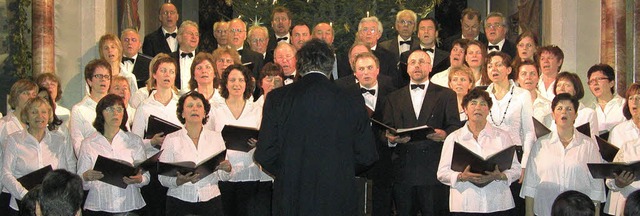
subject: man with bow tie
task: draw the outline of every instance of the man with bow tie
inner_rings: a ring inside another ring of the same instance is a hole
[[[508,30],[508,26],[504,16],[498,12],[491,12],[487,17],[485,24],[485,30],[486,36],[488,40],[487,49],[488,53],[497,51],[501,51],[508,54],[513,58],[515,57],[516,53],[516,46],[510,41],[506,40],[506,34]]]
[[[274,32],[273,34],[270,34],[269,43],[267,49],[270,51],[275,49],[278,43],[282,42],[286,43],[290,43],[291,39],[290,30],[292,22],[292,13],[286,8],[281,6],[277,6],[272,10],[271,17],[272,18],[271,23],[272,28]]]
[[[370,48],[366,44],[362,42],[356,41],[349,50],[348,57],[348,63],[351,67],[346,71],[338,71],[341,77],[334,82],[340,87],[347,88],[359,82],[355,74],[355,61],[357,56],[364,53],[372,53]],[[383,74],[379,74],[380,68],[380,63],[378,57],[375,58],[378,59],[377,64],[378,71],[376,79],[376,82],[381,83],[386,86],[389,86],[395,88],[394,84],[391,78]]]
[[[448,215],[448,187],[438,181],[436,175],[442,148],[442,143],[447,135],[461,127],[455,92],[448,88],[433,84],[429,82],[429,74],[431,70],[431,59],[428,53],[419,49],[410,52],[407,63],[407,71],[410,78],[410,84],[389,94],[385,105],[383,123],[395,128],[409,128],[427,125],[436,131],[424,137],[414,137],[394,135],[390,131],[385,134],[389,146],[395,146],[392,159],[394,182],[393,191],[395,203],[398,215],[416,215],[415,209],[426,215]]]
[[[412,37],[413,33],[415,32],[415,28],[417,20],[417,14],[411,10],[401,10],[396,14],[395,28],[398,34],[397,37],[388,40],[380,43],[380,47],[384,48],[393,54],[396,59],[399,59],[401,54],[405,52],[418,45],[419,41]]]
[[[357,83],[352,83],[347,88],[351,90],[360,93],[364,99],[364,104],[363,108],[368,110],[367,111],[372,119],[383,120],[384,107],[384,103],[388,94],[396,90],[390,83],[378,82],[379,68],[379,60],[365,47],[364,51],[354,57],[354,74],[358,81]],[[391,154],[393,149],[389,147],[384,136],[386,129],[378,124],[372,124],[371,127],[375,138],[379,159],[365,174],[366,178],[372,180],[372,215],[391,215],[392,205],[392,177]]]
[[[481,15],[479,11],[473,8],[466,8],[461,12],[461,16],[460,21],[461,28],[460,32],[449,37],[444,40],[440,48],[444,50],[451,50],[453,47],[453,43],[457,40],[462,39],[475,40],[479,41],[484,44],[487,44],[487,39],[484,33],[480,32],[480,28],[482,28]]]
[[[171,57],[178,60],[178,65],[175,83],[176,86],[180,92],[180,95],[190,91],[188,82],[191,78],[191,65],[196,54],[199,42],[199,34],[198,25],[194,22],[189,20],[185,20],[180,26],[178,30],[178,34],[177,38],[179,45],[179,50],[170,54]]]
[[[438,37],[438,30],[437,28],[438,24],[436,20],[432,18],[426,18],[419,21],[418,26],[418,38],[420,42],[418,46],[414,46],[411,50],[415,50],[420,49],[428,53],[430,57],[432,68],[431,72],[429,74],[429,78],[436,74],[447,69],[450,65],[449,60],[449,52],[436,48],[436,41]],[[402,53],[400,61],[399,68],[403,77],[403,84],[407,85],[410,79],[406,71],[407,59],[411,51],[407,51],[409,52]]]
[[[135,75],[138,88],[139,87],[144,87],[146,82],[149,77],[149,66],[151,59],[150,57],[139,52],[141,48],[141,44],[140,37],[137,31],[129,28],[122,31],[121,36],[121,43],[123,47],[123,55],[121,67],[125,73],[132,73]],[[132,93],[138,90],[136,89],[131,89]]]
[[[382,24],[377,17],[373,16],[369,16],[361,19],[358,25],[358,31],[356,35],[358,40],[365,43],[369,47],[370,47],[373,53],[380,61],[380,73],[390,77],[393,82],[395,87],[401,86],[400,80],[401,76],[397,70],[397,58],[394,57],[393,54],[385,49],[378,47],[378,42],[383,32],[383,28]],[[340,69],[340,67],[349,67],[349,65],[343,63],[342,65],[338,65],[339,69],[345,71],[350,69],[347,68]]]
[[[146,35],[144,40],[143,47],[143,53],[149,56],[154,57],[159,53],[164,53],[169,54],[178,50],[177,31],[177,23],[179,16],[177,9],[172,3],[165,3],[160,7],[159,21],[161,22],[161,26],[158,30]]]
[[[298,79],[299,76],[296,71],[296,49],[291,44],[285,43],[279,43],[277,47],[275,48],[274,53],[274,62],[282,67],[284,74],[284,85],[287,85],[291,84]]]

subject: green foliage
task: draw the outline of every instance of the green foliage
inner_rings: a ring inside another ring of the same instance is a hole
[[[233,4],[234,18],[239,16],[250,25],[254,23],[258,23],[271,29],[271,10],[276,6],[283,6],[289,9],[294,14],[293,23],[300,22],[304,22],[311,28],[318,23],[323,22],[328,22],[332,23],[335,34],[334,46],[339,54],[344,54],[355,40],[355,35],[358,25],[360,19],[367,16],[367,12],[372,16],[377,16],[383,24],[384,30],[380,42],[397,35],[394,29],[395,23],[395,16],[397,12],[403,9],[410,9],[416,12],[421,17],[425,16],[432,11],[436,3],[442,0],[234,0]],[[258,20],[261,22],[253,22]]]
[[[9,52],[8,62],[5,65],[5,71],[12,71],[12,75],[18,79],[27,78],[31,78],[32,74],[32,61],[31,38],[31,31],[29,15],[28,11],[31,7],[31,0],[17,0],[10,3],[8,6],[10,13],[9,17],[11,25],[9,25],[9,32],[10,34],[8,38]]]

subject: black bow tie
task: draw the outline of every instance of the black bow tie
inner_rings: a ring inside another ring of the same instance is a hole
[[[282,38],[277,38],[276,42],[279,42],[284,40],[284,41],[288,40],[288,37],[280,37]]]
[[[165,38],[171,37],[176,38],[177,37],[177,33],[165,33]]]
[[[423,89],[424,91],[425,85],[426,84],[411,84],[410,86],[412,90],[418,88]]]
[[[371,95],[375,95],[375,91],[377,90],[373,89],[370,89],[360,88],[362,94],[367,93],[365,92],[369,92]]]
[[[190,58],[194,57],[193,56],[193,54],[191,53],[182,53],[180,54],[181,58],[184,58],[188,56]]]
[[[499,46],[495,45],[496,46],[490,45],[488,47],[489,50],[495,50],[493,49],[498,50],[499,50]]]
[[[134,64],[135,60],[136,59],[125,57],[123,57],[121,61],[123,63],[128,62],[126,61],[130,61],[133,65]]]
[[[411,40],[406,40],[408,41],[401,41],[399,42],[400,46],[405,45],[403,44],[411,45],[412,40],[411,42]]]
[[[285,80],[288,79],[292,79],[293,80],[294,79],[294,75],[287,75],[289,76],[284,76]]]
[[[422,48],[423,51],[428,52],[434,53],[434,49],[432,48]]]

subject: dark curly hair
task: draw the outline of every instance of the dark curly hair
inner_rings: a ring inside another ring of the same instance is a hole
[[[489,109],[491,109],[493,102],[489,94],[484,90],[480,88],[474,88],[468,92],[463,98],[461,104],[463,108],[466,108],[469,102],[472,100],[480,98],[484,99],[487,103]]]
[[[205,111],[205,115],[202,121],[203,125],[207,123],[209,116],[209,112],[211,108],[211,105],[207,99],[205,99],[204,95],[196,91],[189,91],[180,97],[177,105],[177,109],[176,113],[179,121],[183,124],[185,124],[186,120],[182,115],[184,110],[184,104],[186,100],[187,97],[190,97],[194,99],[200,99],[203,103]]]
[[[253,92],[255,86],[252,74],[250,70],[244,66],[239,64],[235,64],[227,67],[223,72],[221,81],[220,86],[220,93],[223,98],[227,99],[229,96],[229,91],[226,86],[228,82],[229,74],[230,76],[231,71],[236,70],[240,71],[244,77],[246,86],[242,97],[246,100],[250,98]]]
[[[124,108],[123,113],[123,118],[119,128],[124,131],[128,131],[126,125],[128,120],[128,116],[124,102],[123,98],[117,95],[113,94],[108,94],[101,99],[98,103],[96,107],[96,117],[93,123],[94,128],[99,132],[104,135],[104,129],[105,119],[102,113],[106,108],[116,105],[120,105]]]

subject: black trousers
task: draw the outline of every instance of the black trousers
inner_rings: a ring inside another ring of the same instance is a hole
[[[11,213],[10,209],[12,209],[9,206],[11,197],[10,193],[6,193],[2,192],[1,194],[0,192],[0,215],[10,215]]]
[[[449,196],[449,187],[441,184],[437,185],[423,185],[413,186],[395,183],[393,187],[394,199],[396,206],[397,214],[400,216],[404,216],[417,215],[417,212],[420,212],[422,216],[445,216],[450,215],[448,202]]]
[[[271,215],[271,200],[273,184],[272,182],[249,181],[250,182],[236,182],[222,181],[218,183],[222,196],[222,205],[226,216],[267,216]]]
[[[208,201],[195,203],[187,202],[181,200],[167,195],[166,202],[166,216],[184,216],[188,215],[209,216],[224,216],[220,196],[214,198]]]
[[[100,211],[83,210],[82,215],[85,216],[112,216],[117,215],[136,216],[145,216],[144,211],[145,210],[141,209],[133,211],[126,213],[112,213]]]
[[[511,216],[511,210],[507,210],[505,211],[496,212],[486,213],[470,213],[452,212],[451,215],[454,216]]]
[[[522,184],[521,184],[516,181],[511,184],[510,187],[513,199],[515,204],[515,208],[511,209],[510,213],[512,213],[509,215],[516,216],[524,216],[525,214],[526,209],[525,204],[525,200],[519,196],[521,190]]]
[[[165,212],[166,206],[164,205],[168,202],[166,200],[167,188],[161,185],[158,179],[157,171],[151,168],[150,175],[150,180],[149,184],[141,188],[141,193],[146,203],[144,214],[151,216],[166,216]]]

